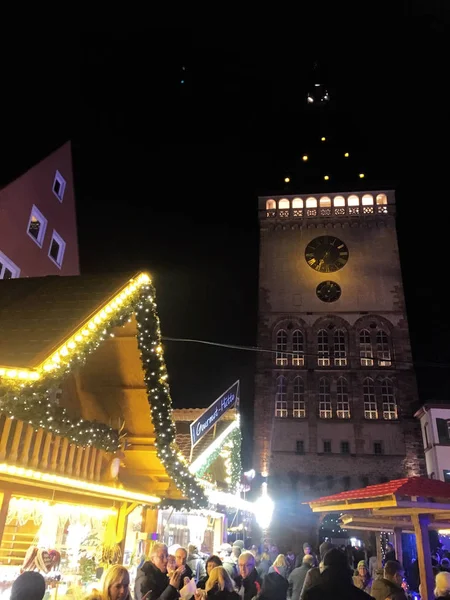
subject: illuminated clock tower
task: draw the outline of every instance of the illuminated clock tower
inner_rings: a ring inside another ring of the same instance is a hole
[[[301,506],[306,500],[400,477],[421,474],[422,456],[420,436],[413,415],[418,396],[412,360],[395,225],[395,195],[393,190],[369,190],[365,191],[279,195],[259,198],[260,246],[258,347],[273,349],[273,353],[259,353],[257,366],[254,427],[255,445],[255,465],[268,482],[269,493],[276,502],[278,523],[281,528],[307,530],[308,512]]]

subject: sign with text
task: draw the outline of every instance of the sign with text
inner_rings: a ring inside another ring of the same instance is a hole
[[[201,416],[191,423],[190,427],[191,441],[191,446],[194,447],[209,430],[215,425],[225,412],[233,407],[238,406],[239,400],[239,380],[238,380],[212,404],[205,410]]]

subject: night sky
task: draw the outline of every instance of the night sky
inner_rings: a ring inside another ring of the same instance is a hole
[[[363,188],[394,187],[397,191],[398,232],[410,328],[422,402],[450,398],[450,364],[448,307],[450,256],[447,189],[449,124],[447,91],[449,15],[444,2],[403,2],[396,12],[355,15],[351,26],[345,14],[337,12],[327,25],[318,21],[293,31],[205,32],[171,29],[112,34],[86,33],[59,38],[57,47],[48,37],[15,39],[22,50],[3,65],[2,158],[0,176],[4,183],[71,138],[73,146],[82,272],[128,271],[144,268],[154,273],[163,335],[250,346],[256,345],[258,254],[257,194],[338,191],[361,188],[358,172],[366,172]],[[175,407],[206,406],[237,379],[241,378],[246,448],[250,449],[254,353],[167,341],[165,347]],[[317,61],[332,98],[327,117],[306,110],[305,94],[314,82],[312,68]],[[310,169],[300,160],[304,152],[321,158]],[[349,151],[351,160],[342,162],[342,150]],[[327,147],[320,143],[320,135],[327,135]],[[330,172],[330,181],[325,185],[323,174]]]

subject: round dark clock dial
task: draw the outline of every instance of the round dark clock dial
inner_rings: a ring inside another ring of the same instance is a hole
[[[341,295],[341,290],[340,286],[336,283],[332,281],[323,281],[317,286],[316,290],[316,294],[319,299],[323,301],[328,303],[333,302],[339,299]]]
[[[346,265],[349,257],[349,252],[346,244],[339,239],[333,236],[321,236],[312,240],[307,246],[305,250],[305,259],[309,266],[317,272],[326,273],[336,272]]]

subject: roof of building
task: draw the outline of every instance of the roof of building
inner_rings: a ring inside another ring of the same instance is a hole
[[[427,410],[433,409],[446,410],[450,410],[450,404],[447,400],[447,402],[444,401],[440,403],[438,402],[434,402],[428,403],[428,402],[418,409],[414,415],[417,418],[419,418],[425,414]]]
[[[423,477],[413,477],[394,480],[381,484],[368,486],[360,489],[347,491],[332,495],[319,498],[309,502],[310,505],[343,502],[348,502],[378,498],[389,496],[406,497],[450,499],[450,483],[440,481]]]
[[[109,274],[102,276],[50,276],[42,278],[25,278],[0,280],[0,365],[13,367],[34,368],[97,311],[103,305],[121,289],[135,274]]]

